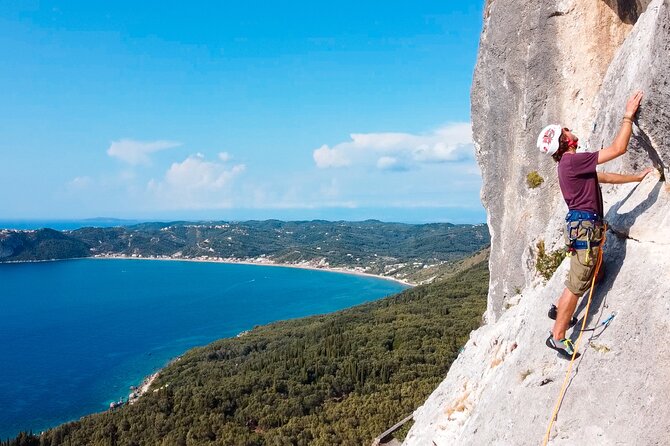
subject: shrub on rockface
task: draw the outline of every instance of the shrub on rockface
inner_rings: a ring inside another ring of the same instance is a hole
[[[544,240],[539,240],[536,245],[537,249],[536,264],[536,270],[545,280],[549,280],[566,256],[566,252],[564,249],[560,249],[548,252],[546,250]]]
[[[526,179],[528,187],[532,189],[539,187],[544,181],[544,179],[537,171],[533,171],[529,173],[528,172]]]

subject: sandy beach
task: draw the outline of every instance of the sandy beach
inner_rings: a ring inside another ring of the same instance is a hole
[[[114,254],[102,254],[86,258],[97,259],[145,260],[175,261],[212,263],[239,264],[257,266],[267,266],[313,270],[355,275],[387,280],[402,284],[409,287],[413,287],[417,285],[399,278],[368,273],[361,270],[339,267],[322,266],[315,262],[289,263],[281,263],[266,259],[256,261],[247,259],[245,260],[229,258],[184,258],[164,256],[133,256]]]

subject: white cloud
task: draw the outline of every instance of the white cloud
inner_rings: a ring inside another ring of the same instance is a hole
[[[139,141],[128,139],[122,139],[117,141],[113,141],[107,151],[108,155],[119,159],[131,165],[150,164],[150,154],[170,148],[176,147],[182,144],[178,142],[164,140],[150,141]]]
[[[241,164],[228,169],[221,163],[205,161],[204,156],[199,153],[189,157],[181,163],[173,163],[165,175],[165,183],[173,187],[194,190],[200,189],[205,190],[214,190],[219,189],[227,184],[238,174],[244,171],[245,166]]]
[[[351,140],[340,143],[332,147],[324,145],[314,151],[313,156],[318,168],[341,167],[353,164],[374,165],[383,170],[405,170],[414,165],[425,163],[437,163],[461,161],[472,157],[474,152],[472,140],[470,123],[450,123],[426,134],[416,134],[391,132],[383,133],[355,133],[350,135]]]
[[[232,203],[230,194],[226,194],[227,189],[231,186],[234,179],[246,170],[245,164],[239,164],[229,167],[223,162],[207,161],[202,153],[198,153],[188,157],[182,162],[172,164],[165,174],[163,179],[159,181],[152,179],[147,186],[148,190],[153,193],[164,202],[174,208],[204,208],[209,207],[213,208],[228,207]],[[218,156],[220,160],[229,159],[228,154],[222,153]]]
[[[319,168],[338,167],[342,167],[350,165],[351,161],[346,156],[343,150],[336,150],[336,148],[330,149],[326,144],[313,151],[313,157],[316,164]]]

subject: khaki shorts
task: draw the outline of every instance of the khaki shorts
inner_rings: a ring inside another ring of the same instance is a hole
[[[570,261],[570,268],[565,285],[572,293],[578,296],[582,295],[590,288],[600,249],[599,245],[602,238],[603,225],[593,225],[588,221],[583,221],[580,228],[577,228],[577,223],[573,221],[572,236],[577,236],[577,240],[584,240],[591,239],[591,250],[583,249],[576,250],[571,256]],[[602,278],[603,270],[601,266],[597,280]],[[569,243],[567,231],[566,232],[566,244]]]
[[[582,295],[590,288],[597,261],[598,254],[600,249],[597,245],[591,248],[588,263],[586,257],[587,250],[577,250],[570,258],[570,268],[565,285],[572,293],[578,296]],[[602,266],[599,274],[598,281],[602,276]]]

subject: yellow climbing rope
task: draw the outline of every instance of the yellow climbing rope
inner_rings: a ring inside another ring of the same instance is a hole
[[[570,377],[576,354],[579,348],[581,339],[585,328],[596,280],[602,263],[603,253],[603,247],[605,242],[607,226],[605,224],[602,232],[603,236],[601,241],[597,259],[585,312],[582,323],[581,330],[574,347],[574,351],[564,378],[560,393],[555,406],[542,444],[544,446],[548,444],[550,433],[564,397]]]

